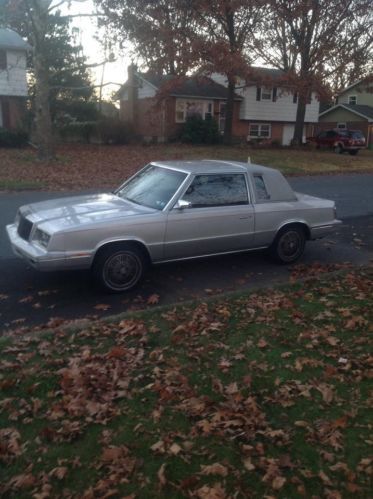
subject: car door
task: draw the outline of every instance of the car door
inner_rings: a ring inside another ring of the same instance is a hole
[[[242,173],[224,173],[222,174],[207,174],[195,175],[185,192],[181,196],[182,201],[190,206],[180,209],[176,206],[169,211],[166,227],[165,244],[165,259],[183,258],[238,250],[250,248],[253,242],[254,228],[254,211],[250,200],[246,175]]]

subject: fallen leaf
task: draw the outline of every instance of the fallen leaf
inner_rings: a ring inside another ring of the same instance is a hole
[[[54,468],[50,471],[49,476],[54,477],[60,480],[64,479],[67,474],[68,470],[68,468],[63,466],[59,466],[59,467]]]
[[[166,485],[167,481],[166,476],[165,478],[165,473],[166,463],[163,463],[159,469],[157,473],[158,479],[160,483],[161,487],[162,486]]]
[[[214,463],[210,465],[204,465],[206,466],[201,465],[201,472],[199,472],[203,475],[217,475],[222,476],[224,477],[228,475],[228,468],[219,463]]]
[[[267,347],[268,345],[268,343],[262,338],[258,341],[257,346],[262,349]]]
[[[249,471],[253,471],[255,469],[255,465],[252,463],[251,458],[247,458],[243,460],[243,462],[245,469]]]
[[[152,305],[158,304],[159,300],[160,300],[160,296],[157,294],[153,294],[149,296],[147,300],[147,304]]]
[[[94,306],[94,309],[101,311],[106,311],[112,307],[108,304],[98,304]]]
[[[275,490],[279,490],[283,487],[286,482],[286,478],[285,477],[277,476],[277,478],[276,476],[272,482],[272,488]]]
[[[170,446],[169,451],[170,453],[174,455],[178,455],[182,450],[182,448],[176,443],[174,443]]]

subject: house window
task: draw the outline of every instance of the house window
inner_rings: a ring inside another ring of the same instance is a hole
[[[357,103],[357,96],[355,95],[350,95],[348,98],[348,103],[351,105],[356,105]]]
[[[0,48],[0,70],[4,70],[7,69],[7,53],[5,50],[1,50]]]
[[[346,129],[347,127],[345,122],[339,122],[341,123],[337,123],[337,128],[340,129]]]
[[[271,136],[271,125],[269,124],[250,124],[249,129],[249,138],[270,138]]]
[[[212,119],[213,117],[213,104],[212,102],[208,102],[206,106],[205,113],[205,119]]]
[[[176,99],[176,108],[175,119],[176,123],[184,123],[188,117],[195,116],[199,116],[205,119],[208,117],[213,117],[213,101],[194,100],[180,99]]]
[[[261,100],[272,100],[272,89],[270,89],[262,87],[261,90]]]

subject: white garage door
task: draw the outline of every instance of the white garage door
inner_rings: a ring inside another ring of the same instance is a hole
[[[286,124],[283,126],[282,145],[286,146],[290,145],[294,135],[294,131],[295,125],[293,124]],[[306,141],[305,127],[303,130],[303,142],[307,142]]]

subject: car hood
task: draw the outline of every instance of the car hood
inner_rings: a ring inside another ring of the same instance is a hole
[[[90,195],[60,198],[36,203],[21,207],[21,212],[27,215],[35,223],[45,223],[50,227],[56,230],[66,228],[70,228],[83,225],[107,222],[112,219],[142,215],[156,212],[156,210],[128,202],[113,194],[96,194]]]

